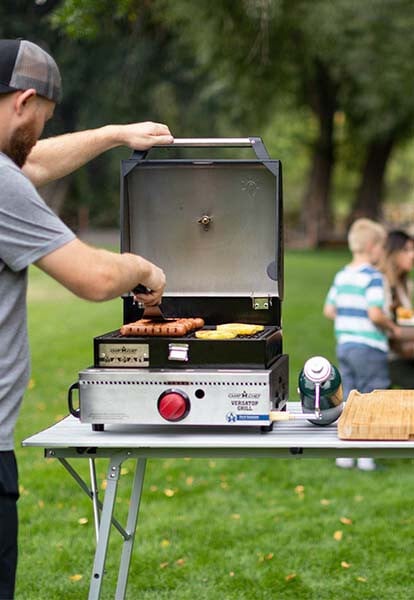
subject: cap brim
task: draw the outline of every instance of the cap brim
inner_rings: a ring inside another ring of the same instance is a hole
[[[2,83],[0,81],[0,93],[4,94],[5,93],[9,93],[13,92],[18,91],[18,89]]]

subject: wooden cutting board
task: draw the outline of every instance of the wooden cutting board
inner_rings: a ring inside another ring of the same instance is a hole
[[[340,439],[357,440],[407,440],[414,439],[414,390],[376,390],[370,393],[363,394],[353,389],[349,395],[338,423],[338,435]]]

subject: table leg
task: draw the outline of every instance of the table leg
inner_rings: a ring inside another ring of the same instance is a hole
[[[107,483],[102,510],[100,522],[99,531],[91,579],[88,600],[99,600],[104,572],[105,563],[108,546],[110,530],[120,472],[120,468],[122,463],[125,458],[125,455],[120,456],[114,456],[110,459],[107,476]]]
[[[137,461],[133,486],[131,494],[126,530],[130,537],[124,539],[120,564],[115,600],[124,600],[125,596],[130,564],[131,559],[140,504],[145,473],[146,463],[146,458],[139,458]]]
[[[92,499],[95,529],[96,543],[98,543],[99,535],[99,522],[100,518],[99,509],[99,503],[97,481],[96,474],[95,459],[89,459],[89,464],[91,484],[91,495]]]
[[[94,497],[94,492],[90,489],[72,466],[68,462],[65,458],[59,457],[58,459],[63,466],[75,480],[81,488],[88,496],[97,506],[98,510],[102,510],[102,504],[98,497],[98,492],[96,489],[95,498]],[[112,523],[121,535],[125,538],[127,537],[127,534],[123,528],[117,520],[112,516]],[[99,534],[99,518],[98,521],[95,521],[95,528],[98,528],[97,538]],[[129,457],[126,454],[125,458]],[[96,509],[94,508],[94,514]]]

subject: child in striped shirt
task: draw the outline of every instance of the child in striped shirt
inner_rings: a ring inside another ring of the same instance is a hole
[[[345,401],[350,391],[355,389],[362,393],[368,393],[376,389],[387,389],[390,385],[388,362],[388,337],[400,337],[400,330],[385,312],[385,299],[383,275],[374,266],[381,257],[386,236],[386,231],[381,225],[369,219],[364,218],[355,220],[350,229],[348,235],[348,243],[352,256],[352,261],[337,273],[327,295],[324,307],[324,315],[334,321],[334,328],[337,345],[336,349],[339,369],[341,374]],[[375,470],[375,462],[370,458],[359,458],[358,467],[364,470]],[[347,468],[353,466],[353,459],[339,458],[336,465]]]

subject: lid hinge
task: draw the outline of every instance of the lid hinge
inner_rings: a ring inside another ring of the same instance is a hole
[[[269,310],[272,305],[272,300],[270,296],[265,297],[261,296],[259,297],[253,296],[252,299],[252,305],[254,310]]]

